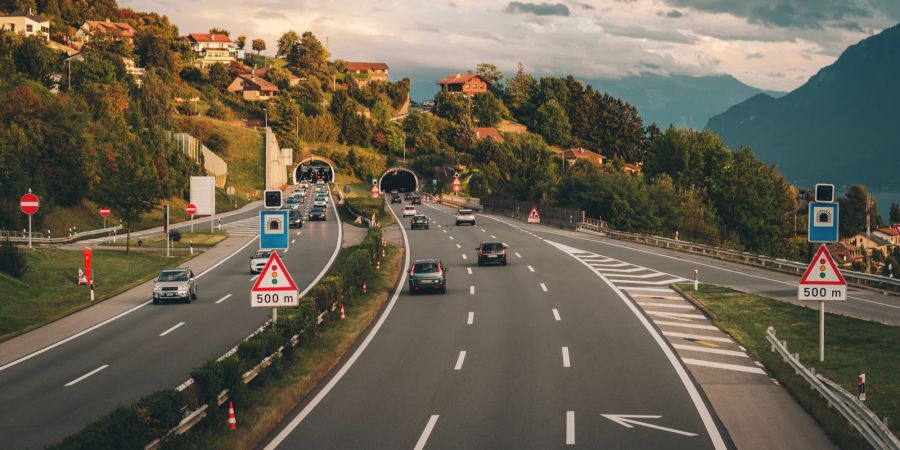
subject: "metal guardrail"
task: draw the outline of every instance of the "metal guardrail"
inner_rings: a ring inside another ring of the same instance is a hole
[[[556,226],[561,228],[576,229],[579,224],[585,222],[585,212],[579,209],[565,208],[537,204],[539,203],[504,199],[484,198],[481,201],[484,207],[485,212],[502,215],[522,220],[526,220],[532,208],[536,207],[540,216],[540,223],[543,224]]]
[[[74,234],[56,238],[44,238],[42,233],[32,233],[32,243],[36,245],[54,245],[71,243],[85,238],[117,232],[123,228],[122,224],[116,226],[75,233]],[[27,233],[23,236],[20,232],[18,235],[11,234],[7,232],[4,237],[0,232],[0,240],[7,239],[14,243],[27,245],[29,239]]]
[[[598,232],[615,239],[633,242],[686,252],[768,269],[801,276],[807,268],[808,264],[746,252],[726,249],[663,237],[618,231],[606,228],[604,222],[593,219],[591,222],[579,222],[576,229]],[[873,288],[900,292],[900,280],[883,276],[867,274],[848,270],[842,270],[842,274],[849,284],[859,287]]]
[[[828,402],[828,406],[835,409],[876,449],[900,450],[900,441],[881,420],[857,398],[835,383],[820,374],[816,374],[813,368],[807,368],[800,363],[798,353],[791,354],[788,349],[786,341],[780,341],[777,337],[774,328],[768,327],[766,334],[766,339],[771,345],[771,351],[779,353],[785,362],[791,366],[815,391]]]

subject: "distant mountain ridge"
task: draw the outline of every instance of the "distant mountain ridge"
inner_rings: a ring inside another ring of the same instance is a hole
[[[846,49],[833,64],[822,69],[799,88],[780,98],[759,94],[710,119],[706,127],[719,134],[729,146],[750,145],[760,159],[777,165],[788,180],[802,187],[808,187],[817,182],[829,182],[842,186],[859,183],[865,184],[874,190],[900,190],[900,88],[900,25],[895,25]]]

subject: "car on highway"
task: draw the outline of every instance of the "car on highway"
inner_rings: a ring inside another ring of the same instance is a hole
[[[303,181],[299,183],[299,187],[302,189],[307,189],[309,188],[309,184],[307,181]]]
[[[190,268],[178,268],[176,269],[163,269],[154,283],[153,292],[152,296],[153,304],[159,304],[164,301],[176,300],[181,302],[188,303],[197,298],[197,284],[195,276]]]
[[[288,218],[289,228],[303,228],[303,223],[302,216],[299,211],[291,210],[289,213]]]
[[[423,259],[414,261],[409,270],[409,291],[410,295],[414,295],[420,292],[429,291],[436,291],[442,294],[446,293],[447,268],[437,259]]]
[[[429,221],[428,217],[422,214],[415,214],[410,220],[410,230],[423,229],[429,229]]]
[[[250,274],[260,273],[263,269],[269,258],[272,250],[257,250],[250,258]]]
[[[286,200],[285,205],[288,206],[291,210],[295,210],[299,209],[300,202],[299,198],[295,197],[290,197]]]
[[[395,193],[392,193],[390,202],[391,204],[396,203],[402,203],[402,201],[400,195]]]
[[[313,204],[314,207],[326,207],[327,205],[326,197],[322,196],[317,196],[314,201]]]
[[[326,221],[327,219],[326,208],[318,206],[315,206],[309,210],[308,216],[308,220],[313,221]]]
[[[410,205],[408,205],[403,207],[402,215],[404,218],[407,217],[412,217],[416,215],[417,215],[417,211],[415,207]]]
[[[413,195],[414,194],[407,192],[409,193],[405,193],[404,198],[405,201],[410,201],[412,199]]]
[[[422,197],[418,195],[414,195],[411,199],[411,204],[416,205],[421,205],[422,203]]]
[[[475,249],[478,253],[478,265],[481,266],[492,263],[495,263],[506,266],[507,262],[507,254],[508,244],[497,242],[483,242]]]
[[[458,226],[464,223],[468,223],[474,226],[476,223],[474,211],[470,209],[461,209],[457,211],[455,219],[455,224]]]

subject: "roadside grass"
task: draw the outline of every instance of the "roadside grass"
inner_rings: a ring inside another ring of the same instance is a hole
[[[32,251],[23,249],[30,269],[20,280],[0,273],[0,290],[3,294],[0,304],[0,342],[7,340],[112,297],[151,278],[164,268],[176,266],[190,259],[189,255],[183,254],[167,259],[164,252],[151,251],[134,252],[127,256],[121,250],[93,250],[93,268],[95,275],[95,301],[91,303],[89,287],[77,284],[78,269],[83,267],[82,253],[78,251],[49,248],[38,248]]]
[[[203,426],[185,435],[185,439],[163,448],[195,448],[246,449],[257,448],[294,410],[343,358],[360,336],[371,325],[394,290],[401,268],[403,249],[387,245],[384,269],[370,287],[367,295],[360,297],[351,307],[346,309],[347,319],[333,322],[324,329],[313,342],[306,344],[289,359],[280,363],[281,378],[262,377],[261,385],[254,389],[248,389],[244,403],[234,405],[238,430],[224,434]],[[342,255],[349,250],[344,248]]]
[[[387,213],[386,199],[382,196],[377,199],[371,199],[371,185],[364,183],[358,183],[350,184],[350,193],[346,194],[347,200],[352,206],[357,213],[366,215],[367,217],[371,217],[373,211],[377,213],[379,222],[381,223],[382,228],[386,228],[396,222],[391,214]]]
[[[852,393],[858,392],[857,378],[860,373],[866,373],[867,406],[880,417],[888,417],[891,430],[896,434],[900,433],[900,328],[834,314],[828,314],[826,304],[825,335],[825,362],[819,362],[818,324],[818,311],[794,305],[758,295],[746,293],[712,285],[701,284],[699,291],[693,291],[693,285],[685,284],[680,287],[707,307],[717,316],[716,324],[731,335],[768,369],[791,394],[823,427],[831,439],[842,448],[870,448],[867,444],[837,411],[828,408],[826,401],[818,396],[799,375],[774,352],[765,337],[767,327],[772,326],[780,340],[787,340],[789,350],[793,353],[799,352],[801,362],[807,367],[812,366],[820,373]]]
[[[188,248],[192,245],[195,247],[212,247],[228,237],[225,230],[220,230],[216,229],[211,232],[203,225],[199,224],[195,224],[195,233],[187,232],[182,232],[180,241],[172,242],[172,248]],[[158,248],[165,249],[166,243],[164,235],[156,237],[144,238],[139,239],[135,238],[131,238],[131,247],[137,248],[140,239],[143,248]],[[123,235],[123,239],[117,239],[115,243],[109,242],[105,242],[101,245],[107,246],[124,247],[126,243]]]

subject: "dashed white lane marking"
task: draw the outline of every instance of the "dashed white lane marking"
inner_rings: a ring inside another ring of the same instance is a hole
[[[557,321],[561,321],[561,318],[559,313],[557,309],[556,308],[552,309],[552,310],[554,318]]]
[[[530,272],[535,272],[534,268],[532,266],[528,265],[527,267]]]
[[[569,351],[568,347],[562,347],[562,351],[563,367],[567,368],[570,367],[570,362]]]
[[[687,309],[694,309],[693,305],[686,304],[666,303],[637,302],[643,307],[655,307],[666,308]]]
[[[575,445],[575,415],[574,411],[566,411],[566,434],[565,441],[566,445]]]
[[[469,312],[468,314],[467,323],[468,325],[472,325],[474,321],[474,312]]]
[[[663,331],[663,335],[674,337],[678,337],[683,338],[710,341],[716,342],[731,343],[732,341],[731,339],[724,337],[709,336],[693,334],[685,333]]]
[[[291,242],[291,244],[294,244],[296,241],[296,239],[292,239]]]
[[[448,237],[452,240],[456,239],[452,236],[450,236]]]
[[[466,356],[467,351],[460,351],[454,370],[461,370],[462,367]]]
[[[459,250],[460,249],[462,248],[460,244],[457,243],[456,246]]]
[[[467,268],[467,272],[470,276],[473,273],[471,268],[469,268],[471,267]]]
[[[540,285],[541,289],[545,292],[548,292],[548,289],[545,283],[540,283]]]
[[[283,254],[285,254],[289,251],[289,247],[288,249],[283,250]]]
[[[103,365],[93,370],[65,384],[64,387],[68,387],[73,385],[103,370],[110,365]]]
[[[517,252],[515,253],[516,257],[520,258],[522,257],[521,254],[520,254]]]
[[[496,236],[492,234],[491,237],[491,238],[496,239]]]
[[[765,371],[756,367],[751,367],[739,365],[714,362],[686,358],[682,358],[682,361],[687,364],[708,367],[742,372],[766,375]]]
[[[255,281],[259,276],[259,274],[256,275],[249,280],[251,281]]]
[[[467,255],[466,254],[462,254],[462,258],[465,259],[467,259]]]
[[[475,293],[475,287],[476,286],[472,285],[470,287],[470,295],[474,295]]]
[[[441,230],[445,233],[448,233],[446,229]],[[439,226],[440,228],[440,225]]]
[[[687,351],[691,351],[723,355],[734,356],[748,358],[750,357],[744,353],[740,351],[717,349],[704,347],[700,346],[679,344],[673,344],[674,348]]]
[[[185,324],[185,322],[181,322],[168,329],[160,334],[158,335],[161,337],[165,336],[173,331],[178,328]]]
[[[432,415],[427,423],[425,428],[419,438],[413,450],[423,450],[428,439],[435,426],[438,419],[440,415]]]
[[[486,230],[482,228],[479,230],[482,232],[486,232]]]
[[[226,300],[232,296],[232,294],[228,294],[223,297],[215,302],[215,304],[218,304]]]
[[[299,230],[296,234],[296,236],[300,236],[301,232]]]
[[[690,324],[678,322],[665,321],[659,320],[653,320],[657,325],[668,326],[682,327],[686,328],[699,329],[707,330],[718,331],[718,328],[714,326],[708,325],[694,324]]]

